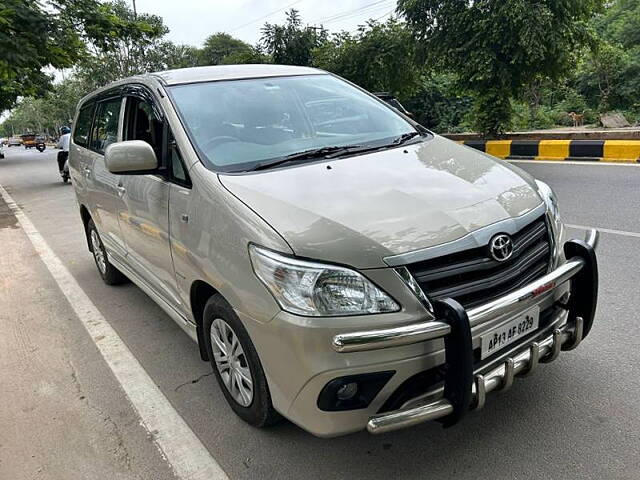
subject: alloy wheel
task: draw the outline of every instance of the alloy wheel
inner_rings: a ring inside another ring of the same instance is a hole
[[[94,258],[99,269],[102,274],[106,274],[107,265],[106,264],[106,256],[103,248],[102,243],[96,230],[93,229],[90,236],[91,240]]]
[[[238,404],[244,407],[248,407],[251,403],[253,399],[253,379],[249,365],[245,353],[237,336],[231,327],[222,318],[216,318],[212,323],[210,332],[211,342],[215,363],[224,384],[231,395]]]

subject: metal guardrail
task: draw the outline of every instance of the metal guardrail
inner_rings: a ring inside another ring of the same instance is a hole
[[[540,341],[534,342],[520,352],[503,360],[501,364],[487,372],[466,377],[472,379],[470,404],[456,405],[446,397],[430,402],[372,416],[368,421],[367,430],[375,434],[401,429],[427,421],[457,416],[453,423],[461,416],[460,408],[481,409],[485,403],[487,394],[495,390],[505,390],[511,387],[516,375],[527,376],[536,369],[539,363],[547,363],[556,359],[562,350],[571,350],[577,347],[590,327],[595,304],[594,297],[589,323],[586,327],[583,317],[572,315],[568,309],[568,322]],[[465,329],[470,336],[470,329],[492,319],[521,311],[543,294],[555,289],[578,275],[585,267],[588,275],[597,273],[593,251],[598,246],[599,234],[595,229],[586,233],[585,243],[568,242],[569,250],[575,250],[576,246],[591,255],[571,257],[567,262],[543,277],[501,298],[461,313],[467,316]],[[445,343],[451,341],[452,325],[445,321],[431,321],[385,329],[356,332],[336,335],[333,340],[333,348],[339,352],[366,351],[412,344],[438,338],[445,338]],[[462,364],[467,372],[472,368],[470,359]],[[464,391],[469,385],[464,381],[456,384]],[[585,283],[583,278],[578,284]],[[447,383],[445,379],[445,393]]]

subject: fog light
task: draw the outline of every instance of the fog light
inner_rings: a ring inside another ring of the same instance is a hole
[[[320,393],[317,402],[318,408],[323,411],[340,411],[353,410],[367,408],[376,396],[394,374],[395,370],[382,372],[370,373],[346,376],[333,379],[326,384]]]
[[[357,394],[358,390],[358,384],[354,382],[348,383],[342,386],[337,390],[336,395],[337,399],[342,401],[349,400],[353,398]]]

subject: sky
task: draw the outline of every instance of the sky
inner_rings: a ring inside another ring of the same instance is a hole
[[[311,25],[323,25],[331,31],[354,31],[369,18],[384,20],[390,16],[396,5],[396,0],[210,0],[136,0],[137,10],[141,12],[160,15],[170,30],[167,38],[173,42],[201,46],[207,36],[221,31],[226,32],[251,44],[256,44],[260,37],[260,28],[266,23],[282,23],[285,18],[285,12],[291,8],[298,10],[304,23]]]

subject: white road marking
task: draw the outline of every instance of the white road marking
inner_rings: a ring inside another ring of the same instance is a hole
[[[596,229],[602,233],[606,233],[611,234],[631,237],[640,238],[640,233],[636,232],[632,232],[605,228],[584,226],[580,225],[569,224],[565,224],[566,227],[584,230]]]
[[[545,164],[558,165],[574,165],[603,166],[626,167],[631,167],[640,168],[640,163],[617,163],[613,162],[593,161],[569,161],[561,160],[557,161],[539,160],[507,160],[508,162],[515,163]]]
[[[0,184],[0,194],[15,216],[39,255],[89,334],[138,414],[142,424],[153,440],[179,480],[228,480],[227,475],[153,381],[116,332],[91,301],[59,258],[55,254],[27,216],[14,201],[4,188]]]

